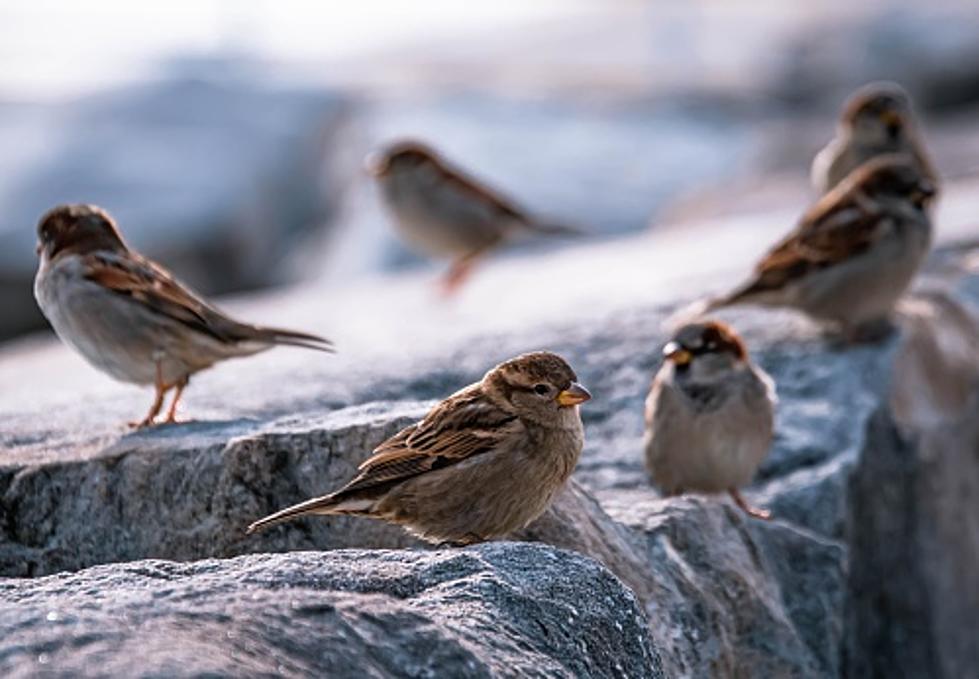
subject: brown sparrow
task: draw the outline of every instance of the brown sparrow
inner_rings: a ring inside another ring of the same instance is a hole
[[[591,397],[577,381],[575,373],[561,357],[544,351],[515,357],[491,369],[479,382],[462,389],[435,406],[424,419],[383,442],[361,466],[359,474],[344,487],[328,495],[297,504],[250,524],[248,533],[300,516],[339,514],[364,516],[399,524],[412,533],[430,542],[462,545],[500,537],[527,525],[545,511],[576,465],[585,439],[577,406]]]
[[[729,326],[712,320],[706,320],[681,327],[664,349],[665,362],[654,378],[645,405],[645,462],[654,483],[668,496],[690,491],[708,493],[728,492],[737,504],[751,516],[768,519],[769,512],[748,507],[738,488],[749,484],[772,443],[776,399],[774,385],[770,377],[749,359],[743,342]]]
[[[463,283],[480,257],[520,233],[535,234],[573,235],[581,232],[572,227],[542,222],[533,218],[506,198],[448,162],[427,145],[414,141],[401,141],[367,157],[367,169],[378,183],[383,201],[402,235],[411,245],[432,256],[452,259],[452,264],[443,281],[445,292],[452,292]]]
[[[820,196],[836,186],[850,173],[865,162],[881,154],[902,153],[912,156],[920,172],[936,186],[938,180],[915,126],[910,98],[904,89],[895,83],[879,82],[866,85],[855,92],[845,104],[835,138],[817,154],[812,164],[811,180]]]
[[[805,213],[796,229],[763,257],[749,280],[731,293],[707,303],[707,310],[738,304],[790,307],[801,310],[814,318],[839,324],[850,338],[858,336],[860,331],[886,320],[898,299],[909,286],[930,247],[932,226],[927,207],[935,192],[933,183],[921,174],[915,161],[907,155],[883,155],[868,161]]]
[[[233,320],[177,281],[166,269],[127,247],[111,217],[103,210],[91,205],[61,205],[44,214],[38,226],[40,260],[33,291],[41,309],[60,338],[95,367],[121,381],[155,386],[155,397],[148,414],[136,427],[152,425],[170,388],[176,390],[165,421],[175,422],[177,404],[191,375],[225,359],[254,354],[280,344],[330,351],[330,342],[315,335],[248,324]]]

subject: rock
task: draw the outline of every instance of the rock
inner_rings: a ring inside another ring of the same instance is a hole
[[[0,673],[7,677],[50,676],[198,676],[205,675],[375,677],[402,676],[453,676],[664,677],[645,631],[644,616],[631,592],[605,570],[582,556],[534,545],[493,544],[431,553],[404,551],[343,551],[258,555],[188,564],[151,560],[91,568],[72,575],[0,582]]]
[[[979,323],[950,296],[937,292],[916,301],[910,310],[905,341],[895,363],[890,410],[882,407],[870,421],[864,450],[850,480],[847,531],[851,565],[848,584],[846,669],[849,676],[968,676],[979,667],[979,650],[975,643],[976,622],[979,618],[979,578],[974,569],[979,560],[979,391]]]
[[[949,672],[969,662],[970,574],[959,569],[974,562],[974,494],[925,490],[958,482],[971,489],[975,439],[967,421],[976,399],[974,322],[966,305],[979,299],[970,257],[937,252],[922,288],[903,310],[903,330],[878,345],[835,347],[811,324],[789,313],[732,310],[724,314],[744,336],[752,354],[775,378],[781,398],[774,447],[747,495],[775,512],[772,524],[748,520],[722,497],[660,499],[646,480],[641,457],[642,400],[657,364],[678,289],[695,296],[719,287],[742,271],[697,271],[706,249],[725,252],[725,263],[749,257],[783,227],[780,220],[751,219],[760,239],[755,244],[733,225],[716,225],[708,238],[694,229],[488,264],[455,306],[435,306],[426,275],[402,275],[347,289],[311,289],[241,307],[248,315],[273,321],[300,317],[339,342],[342,352],[336,358],[282,350],[221,367],[195,378],[185,403],[199,421],[130,434],[117,425],[142,408],[132,389],[97,378],[63,347],[26,342],[0,353],[0,383],[19,385],[0,397],[0,569],[7,576],[36,576],[112,562],[159,558],[186,561],[272,550],[421,547],[399,529],[364,519],[314,517],[283,525],[246,541],[243,526],[268,512],[332,489],[347,479],[372,446],[505,357],[543,347],[565,355],[595,396],[582,410],[588,441],[573,482],[544,517],[513,538],[538,541],[590,556],[634,592],[655,657],[665,675],[838,676],[849,671],[886,674],[898,657],[883,614],[925,626],[930,636],[905,650],[918,667],[934,668],[941,653]],[[905,579],[875,583],[881,571],[914,558]],[[521,628],[513,630],[515,644],[545,643]],[[894,476],[894,493],[880,493],[876,479]],[[507,543],[481,549],[526,549]],[[581,273],[607,269],[609,277]],[[580,582],[582,601],[592,596]]]
[[[967,3],[952,3],[938,11],[910,3],[896,11],[894,7],[876,7],[858,17],[844,17],[814,24],[807,33],[793,37],[783,58],[784,70],[776,80],[775,93],[786,100],[805,106],[821,106],[846,96],[856,88],[870,81],[885,79],[896,80],[906,86],[922,108],[945,110],[979,102],[979,52],[975,39],[975,8]]]
[[[657,499],[647,491],[602,494],[603,503],[612,517],[641,537],[646,576],[639,598],[645,602],[652,637],[674,676],[837,676],[841,637],[845,548],[840,544],[781,522],[764,523],[750,520],[734,508],[706,498]]]
[[[0,471],[2,498],[0,509],[0,576],[38,576],[110,562],[157,558],[188,560],[256,552],[321,548],[418,546],[418,542],[398,528],[383,523],[340,517],[294,523],[248,538],[243,532],[250,522],[280,508],[337,487],[355,474],[357,464],[374,446],[416,418],[422,409],[372,406],[337,411],[321,417],[287,418],[266,424],[240,422],[218,427],[204,423],[183,426],[177,436],[132,434],[88,457]]]
[[[0,233],[0,299],[6,312],[0,320],[0,340],[44,325],[30,291],[35,265],[36,223],[43,212],[61,202],[99,203],[114,215],[131,245],[170,267],[178,276],[207,294],[280,284],[296,279],[296,252],[314,240],[339,209],[341,197],[359,161],[345,141],[352,128],[350,104],[331,92],[273,87],[245,65],[230,64],[220,80],[200,78],[197,73],[178,73],[157,82],[96,94],[66,107],[0,107],[0,134],[16,150],[8,162],[0,161],[0,212],[5,215]],[[45,144],[32,144],[33,138],[44,138]]]

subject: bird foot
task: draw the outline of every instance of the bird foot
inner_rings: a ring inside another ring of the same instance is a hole
[[[748,507],[743,508],[748,515],[761,520],[771,520],[771,512],[768,510],[752,507],[748,506]]]
[[[843,326],[842,335],[837,337],[837,344],[842,347],[865,344],[876,344],[889,338],[895,332],[896,327],[891,320],[886,318],[851,326]]]
[[[767,510],[753,507],[746,502],[737,489],[732,489],[728,491],[732,498],[739,508],[740,508],[751,517],[763,520],[771,520],[771,512]]]

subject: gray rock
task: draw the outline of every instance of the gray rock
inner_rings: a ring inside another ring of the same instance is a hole
[[[979,509],[979,366],[975,353],[979,342],[979,323],[951,298],[936,292],[917,304],[910,314],[905,342],[895,364],[890,409],[882,407],[869,422],[865,448],[850,480],[847,531],[851,565],[848,585],[846,667],[849,676],[911,676],[962,677],[974,674],[979,665],[975,634],[979,616]]]
[[[836,676],[842,635],[843,571],[845,552],[843,545],[781,522],[764,523],[748,519],[736,509],[705,498],[657,499],[646,491],[603,493],[602,500],[611,515],[640,538],[646,578],[639,592],[647,610],[651,635],[675,676]]]
[[[329,490],[347,479],[372,446],[424,411],[430,402],[476,379],[494,362],[528,349],[549,348],[567,356],[596,398],[582,409],[589,439],[574,481],[542,519],[518,536],[591,556],[632,590],[643,612],[655,662],[667,675],[837,676],[848,671],[885,674],[902,657],[893,653],[901,631],[925,621],[927,634],[906,647],[907,664],[953,674],[970,663],[971,574],[961,565],[974,563],[974,431],[968,421],[977,391],[974,322],[962,304],[979,299],[973,275],[955,258],[940,252],[928,277],[946,293],[922,292],[906,306],[902,331],[881,345],[838,348],[792,314],[732,310],[729,316],[778,385],[781,401],[775,446],[748,495],[776,512],[773,524],[748,521],[723,498],[659,499],[646,480],[641,461],[642,402],[666,335],[667,308],[649,298],[667,282],[633,292],[597,277],[575,292],[617,302],[601,311],[564,298],[568,291],[527,284],[518,297],[505,298],[506,276],[573,283],[585,253],[590,263],[615,261],[631,284],[650,265],[648,241],[629,241],[564,255],[554,254],[486,269],[466,300],[478,309],[505,303],[509,313],[485,321],[417,301],[404,291],[414,279],[329,298],[332,314],[362,322],[369,304],[373,323],[346,337],[353,358],[279,352],[202,374],[188,393],[188,403],[201,421],[126,434],[117,424],[142,407],[125,388],[96,380],[61,348],[21,346],[0,357],[0,380],[20,385],[16,394],[0,394],[0,569],[7,576],[35,576],[111,562],[164,558],[183,561],[258,551],[419,547],[399,529],[359,518],[305,518],[246,541],[242,527],[270,511]],[[325,295],[316,290],[274,301],[277,313],[319,320]],[[903,578],[876,583],[874,578],[910,558],[916,561]],[[389,342],[389,358],[370,354],[375,337]],[[882,493],[875,479],[895,476],[894,494]],[[527,630],[514,628],[514,645],[544,642],[520,637]],[[412,347],[406,352],[404,326],[410,319]],[[590,598],[586,581],[579,584],[581,600]],[[889,628],[885,613],[906,626]],[[921,511],[907,524],[907,506]],[[715,234],[715,248],[731,245]],[[260,318],[270,308],[250,308]]]
[[[372,406],[342,410],[319,417],[291,417],[265,424],[238,421],[229,425],[191,424],[164,431],[131,434],[85,458],[0,471],[2,498],[0,511],[0,575],[37,576],[109,562],[156,558],[186,560],[237,555],[250,552],[355,547],[405,547],[419,544],[398,528],[381,523],[341,517],[293,523],[248,539],[243,530],[253,520],[292,503],[325,493],[354,475],[358,463],[373,447],[424,412],[417,405],[407,408]]]
[[[898,9],[893,6],[877,6],[859,17],[837,17],[831,21],[814,23],[805,34],[793,36],[780,63],[784,64],[775,93],[786,99],[809,106],[825,106],[831,102],[840,100],[855,88],[873,80],[890,79],[903,83],[923,108],[949,109],[979,101],[979,71],[976,67],[979,50],[976,45],[976,7],[970,3],[948,3],[940,9],[908,3]]]
[[[341,551],[259,555],[182,564],[165,561],[144,561],[92,568],[75,574],[0,583],[0,673],[7,677],[168,676],[273,676],[390,677],[396,676],[664,677],[645,631],[644,616],[632,593],[605,570],[582,556],[533,545],[494,544],[430,553],[403,551]]]

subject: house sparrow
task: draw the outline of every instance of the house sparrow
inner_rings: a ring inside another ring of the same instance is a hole
[[[236,322],[181,284],[164,268],[127,247],[111,217],[103,210],[93,205],[61,205],[44,214],[38,225],[40,259],[33,290],[40,308],[59,337],[95,367],[121,381],[155,386],[155,397],[148,414],[135,426],[144,427],[153,424],[163,405],[164,395],[173,388],[175,392],[165,421],[175,422],[177,404],[192,375],[224,359],[254,354],[280,344],[332,351],[330,342],[315,335]]]
[[[479,258],[518,234],[545,235],[572,235],[581,233],[572,227],[538,221],[503,196],[448,162],[430,147],[416,141],[401,141],[370,155],[366,162],[368,171],[378,183],[383,201],[404,238],[413,246],[432,256],[451,259],[452,263],[441,284],[445,292],[451,293],[465,281]]]
[[[933,183],[921,174],[912,157],[892,154],[875,157],[860,167],[804,214],[797,228],[763,257],[749,280],[731,293],[706,303],[705,311],[737,304],[751,304],[796,308],[819,320],[838,323],[852,340],[859,338],[862,331],[886,321],[897,300],[910,285],[930,246],[932,227],[927,207],[935,192]]]
[[[664,349],[664,363],[654,378],[645,405],[645,462],[652,479],[666,496],[690,491],[709,493],[728,492],[737,504],[751,516],[768,519],[769,512],[749,507],[738,490],[749,484],[772,443],[776,398],[771,377],[751,362],[742,341],[730,327],[716,321],[706,320],[681,327]]]
[[[591,394],[577,382],[576,374],[561,357],[545,351],[515,357],[491,369],[479,382],[462,389],[435,406],[424,419],[383,442],[359,468],[359,474],[345,486],[331,494],[294,505],[251,524],[248,533],[300,516],[338,514],[360,515],[399,524],[417,536],[430,542],[463,545],[500,537],[525,526],[543,513],[574,469],[583,446],[584,432],[577,405],[589,400]]]
[[[894,83],[878,82],[861,87],[846,103],[839,123],[836,137],[816,155],[812,164],[811,180],[819,195],[824,194],[836,186],[849,174],[865,162],[879,155],[894,153],[905,153],[912,157],[920,172],[936,186],[938,180],[915,126],[910,98],[903,88]]]

